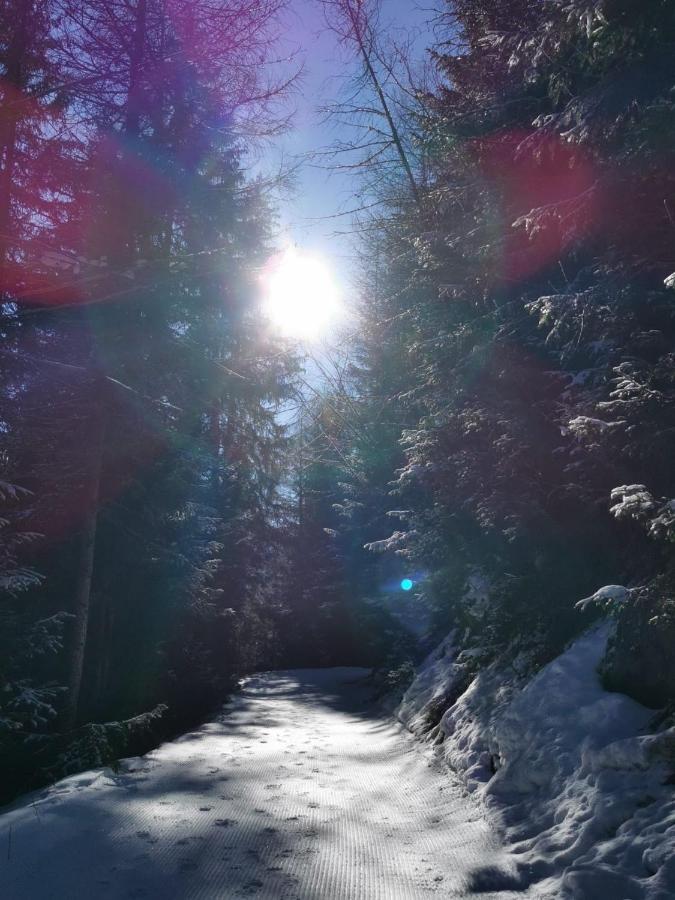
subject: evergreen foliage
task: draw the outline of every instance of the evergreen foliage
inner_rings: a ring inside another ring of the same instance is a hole
[[[1,11],[10,24],[3,55],[2,184],[21,194],[0,193],[7,242],[2,246],[2,507],[0,574],[3,655],[0,728],[4,757],[22,765],[4,794],[81,767],[109,761],[198,719],[222,699],[240,675],[271,659],[278,623],[274,608],[282,543],[280,490],[287,436],[275,413],[294,388],[297,360],[266,326],[259,312],[257,273],[270,252],[269,215],[260,184],[244,177],[242,128],[275,128],[273,106],[283,87],[267,71],[278,3],[102,3],[69,1],[62,4],[23,4],[19,17],[10,2]],[[45,159],[44,178],[38,184],[30,168],[36,158]]]
[[[363,420],[374,424],[385,409],[392,428],[376,438],[380,459],[388,460],[381,491],[359,513],[377,526],[367,545],[423,574],[415,590],[419,604],[431,609],[438,631],[460,625],[468,646],[480,646],[483,657],[524,652],[535,666],[556,654],[593,614],[576,611],[575,601],[609,582],[644,588],[641,602],[616,609],[621,626],[604,672],[608,682],[658,705],[675,692],[675,671],[670,663],[641,683],[636,674],[653,645],[671,645],[673,446],[673,206],[673,10],[668,3],[449,0],[436,26],[442,38],[433,52],[443,84],[428,100],[417,131],[427,165],[420,203],[391,202],[365,225],[362,241],[369,260],[364,291],[360,402],[368,406]],[[344,496],[347,509],[364,465]],[[388,513],[397,521],[387,529],[381,522]]]

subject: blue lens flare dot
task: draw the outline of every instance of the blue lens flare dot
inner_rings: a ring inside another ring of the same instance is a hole
[[[413,586],[413,582],[410,578],[405,578],[400,581],[400,586],[403,591],[410,591]]]

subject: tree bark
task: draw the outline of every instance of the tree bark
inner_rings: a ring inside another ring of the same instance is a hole
[[[105,425],[100,382],[96,381],[94,389],[94,401],[95,405],[92,440],[90,451],[90,464],[85,487],[84,506],[84,517],[76,579],[75,599],[73,612],[74,620],[72,624],[66,704],[63,717],[63,725],[66,730],[73,728],[77,723],[91,606],[91,591],[94,569],[100,487]]]

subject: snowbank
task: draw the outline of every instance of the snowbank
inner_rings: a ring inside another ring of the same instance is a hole
[[[675,767],[675,729],[648,734],[654,712],[626,697],[603,689],[596,671],[607,641],[609,626],[605,625],[581,637],[568,650],[525,683],[513,672],[489,665],[453,698],[461,665],[450,637],[426,660],[400,704],[399,718],[418,734],[430,725],[429,709],[443,697],[451,697],[436,726],[427,728],[427,738],[437,743],[446,762],[461,775],[468,789],[480,795],[498,818],[513,854],[513,869],[502,877],[512,887],[515,879],[523,889],[532,886],[533,896],[615,900],[638,898],[661,900],[675,896],[675,793],[672,784]],[[498,887],[499,877],[491,873],[492,885]]]
[[[454,631],[430,654],[401,700],[397,713],[398,718],[415,734],[421,735],[428,731],[432,725],[437,723],[442,713],[453,697],[453,689],[461,675],[461,670],[456,662],[457,650],[454,643]]]

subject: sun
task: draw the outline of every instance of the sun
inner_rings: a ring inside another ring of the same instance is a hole
[[[290,247],[271,264],[264,278],[265,295],[264,310],[270,321],[287,337],[310,341],[325,336],[330,326],[335,324],[343,312],[339,291],[332,273],[327,265],[318,257],[310,255]]]

